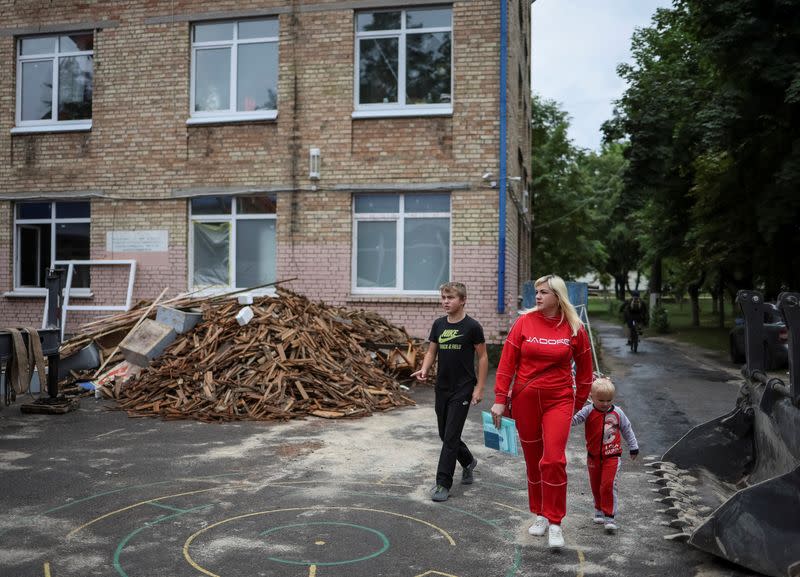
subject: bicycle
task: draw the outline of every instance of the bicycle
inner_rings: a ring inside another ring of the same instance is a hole
[[[632,352],[637,353],[640,339],[641,331],[642,330],[640,326],[635,320],[630,320],[630,348]]]

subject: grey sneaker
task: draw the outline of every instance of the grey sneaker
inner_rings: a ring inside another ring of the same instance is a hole
[[[604,521],[604,528],[606,532],[612,534],[616,532],[618,528],[618,524],[613,517],[606,517]]]
[[[462,478],[461,483],[469,485],[473,483],[474,479],[473,472],[478,462],[476,458],[473,458],[473,460],[468,466],[463,468],[462,474]]]
[[[447,500],[449,496],[449,489],[441,485],[437,485],[434,489],[431,497],[433,501],[438,502],[442,502]]]
[[[593,518],[593,522],[596,524],[604,524],[605,522],[605,518],[603,512],[599,510],[595,510]]]

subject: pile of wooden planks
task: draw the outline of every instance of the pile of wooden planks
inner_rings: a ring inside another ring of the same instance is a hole
[[[235,317],[241,307],[235,300],[196,299],[190,304],[203,308],[203,320],[191,331],[179,336],[150,366],[124,385],[115,386],[112,394],[121,408],[133,416],[160,416],[167,419],[196,419],[207,421],[287,419],[313,415],[326,418],[358,417],[415,403],[403,393],[398,378],[410,374],[421,361],[417,343],[403,329],[393,325],[375,313],[328,306],[279,287],[276,297],[257,298],[250,307],[255,315],[246,326],[239,326]],[[112,321],[103,330],[117,329],[125,323]],[[130,326],[136,319],[136,315],[127,313]]]

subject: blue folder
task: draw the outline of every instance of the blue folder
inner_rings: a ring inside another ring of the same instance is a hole
[[[518,438],[515,422],[514,420],[506,417],[501,417],[501,424],[499,429],[494,426],[492,416],[488,411],[482,411],[482,416],[484,436],[484,443],[486,447],[490,448],[513,455],[519,455]]]

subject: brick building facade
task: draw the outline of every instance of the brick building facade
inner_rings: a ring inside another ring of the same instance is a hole
[[[507,3],[507,27],[501,27],[501,5],[489,0],[430,2],[268,0],[0,1],[0,139],[0,326],[40,324],[43,313],[43,271],[55,260],[136,259],[134,299],[155,297],[167,286],[171,295],[208,286],[246,287],[289,278],[288,288],[330,304],[373,309],[422,337],[439,311],[437,285],[445,280],[465,281],[470,292],[468,311],[483,323],[489,342],[499,342],[517,308],[521,285],[530,270],[530,215],[527,191],[530,156],[530,4],[517,0]],[[121,298],[125,267],[92,267],[77,274],[71,302],[100,303]],[[500,117],[501,31],[507,35],[505,127]],[[499,266],[500,187],[505,187],[505,267]],[[507,133],[505,175],[500,160],[500,131]],[[83,317],[70,313],[67,332]]]

